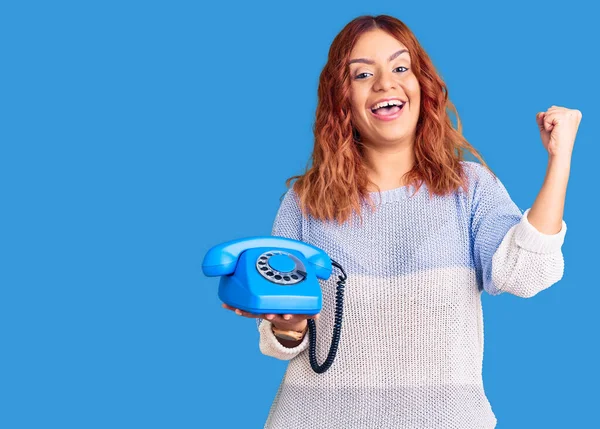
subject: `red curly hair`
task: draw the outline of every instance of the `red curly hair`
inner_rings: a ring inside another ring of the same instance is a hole
[[[296,178],[293,188],[299,198],[302,212],[319,220],[336,220],[340,225],[350,218],[353,211],[361,215],[361,202],[366,200],[374,211],[375,207],[366,187],[371,183],[381,192],[380,188],[368,179],[357,131],[353,125],[350,101],[351,81],[348,64],[350,54],[356,42],[363,33],[380,28],[407,47],[411,58],[412,70],[421,87],[421,103],[414,148],[416,160],[414,166],[404,177],[407,185],[413,185],[417,190],[426,182],[430,195],[444,195],[454,192],[460,187],[467,191],[467,177],[461,164],[466,150],[472,153],[491,172],[484,160],[462,135],[462,129],[457,110],[448,97],[447,87],[436,71],[429,57],[408,27],[398,19],[388,15],[368,16],[359,16],[347,24],[335,38],[330,46],[327,63],[320,74],[315,124],[313,128],[314,142],[311,167],[302,175],[292,176],[286,180],[286,187]],[[459,129],[453,128],[447,109],[454,111]]]

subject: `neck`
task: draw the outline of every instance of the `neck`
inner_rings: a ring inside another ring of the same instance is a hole
[[[413,144],[400,147],[390,148],[385,148],[369,146],[365,145],[363,153],[365,164],[367,168],[369,180],[378,186],[381,191],[397,188],[406,185],[403,178],[404,175],[414,167],[415,159]],[[374,187],[368,191],[377,191]]]

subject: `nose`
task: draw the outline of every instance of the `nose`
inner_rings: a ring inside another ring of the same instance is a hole
[[[373,89],[376,91],[382,91],[384,92],[396,87],[397,83],[395,81],[394,76],[392,72],[381,72],[374,82]]]

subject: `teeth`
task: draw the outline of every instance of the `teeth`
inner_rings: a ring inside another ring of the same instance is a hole
[[[399,100],[388,100],[390,101],[386,101],[378,103],[370,109],[375,110],[382,107],[391,106],[402,106],[404,103]]]

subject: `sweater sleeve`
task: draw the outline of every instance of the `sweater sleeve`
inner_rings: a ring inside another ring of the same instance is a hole
[[[528,208],[523,214],[511,199],[504,185],[483,166],[475,164],[476,177],[472,199],[471,222],[471,234],[475,267],[483,289],[491,295],[498,295],[505,292],[524,298],[532,297],[560,280],[564,271],[564,261],[561,249],[566,232],[566,223],[562,220],[562,228],[558,233],[550,235],[540,232],[527,221]]]
[[[289,189],[283,199],[277,212],[273,225],[271,235],[293,239],[302,241],[302,214],[299,205],[298,198],[293,189]],[[271,328],[271,322],[260,318],[256,319],[260,338],[259,345],[260,351],[264,354],[282,360],[290,360],[298,355],[308,347],[308,335],[306,335],[301,343],[297,346],[293,348],[288,348],[282,345],[273,334]]]

